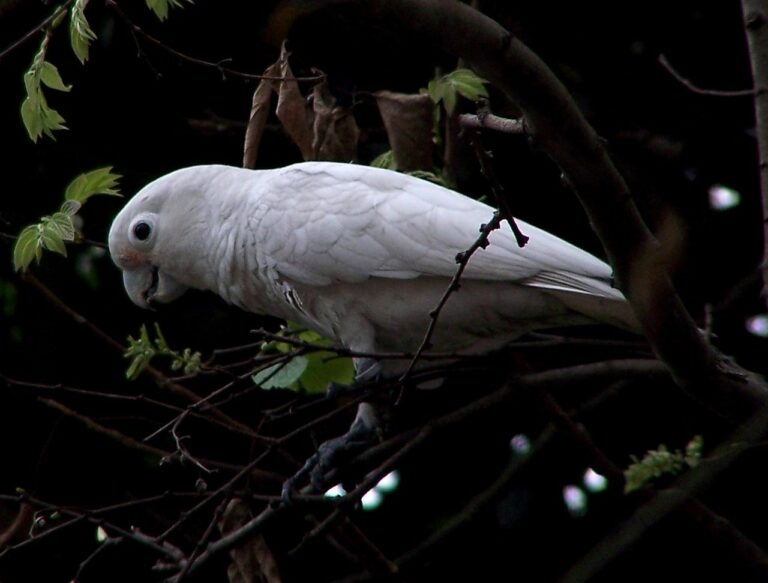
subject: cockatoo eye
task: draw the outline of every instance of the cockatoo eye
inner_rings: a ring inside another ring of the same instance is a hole
[[[152,225],[148,222],[143,220],[135,223],[132,228],[132,233],[136,240],[141,241],[145,241],[149,238],[152,233]]]
[[[128,238],[130,243],[140,249],[146,249],[151,246],[156,238],[156,217],[151,213],[142,213],[132,220],[128,228]]]

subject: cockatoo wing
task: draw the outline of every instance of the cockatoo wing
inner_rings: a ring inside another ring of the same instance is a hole
[[[259,182],[260,198],[267,208],[261,221],[257,243],[276,271],[289,278],[308,285],[328,285],[334,282],[360,282],[372,277],[391,278],[452,277],[457,268],[456,254],[469,248],[479,235],[481,225],[491,220],[493,208],[438,185],[411,176],[359,165],[319,162],[298,164],[265,174]],[[519,247],[509,226],[505,224],[490,235],[490,245],[472,255],[463,276],[467,279],[509,281],[552,290],[586,293],[608,298],[622,299],[622,295],[610,285],[611,271],[609,266],[590,254],[534,226],[518,220],[519,227],[531,238],[524,248]]]

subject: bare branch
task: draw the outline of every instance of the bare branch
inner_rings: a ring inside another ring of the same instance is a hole
[[[370,8],[371,18],[395,28],[413,31],[422,38],[471,63],[478,73],[501,90],[521,108],[528,129],[541,148],[559,165],[567,182],[574,188],[615,269],[617,282],[628,298],[648,340],[657,355],[667,366],[678,384],[722,411],[741,416],[768,402],[768,391],[764,382],[727,360],[706,342],[683,305],[668,276],[661,248],[643,221],[624,180],[610,159],[601,141],[563,85],[546,65],[518,39],[493,20],[462,3],[437,0],[357,0]],[[332,1],[314,3],[319,8],[339,4]]]
[[[28,271],[24,273],[23,279],[39,292],[48,302],[71,318],[78,324],[84,327],[110,348],[122,355],[125,351],[125,347],[94,324],[81,314],[69,306],[30,272]],[[142,374],[146,374],[151,377],[159,388],[168,390],[183,397],[189,401],[196,402],[201,399],[197,394],[183,386],[170,380],[158,370],[150,366],[143,368]],[[251,428],[218,410],[213,410],[212,414],[218,417],[220,421],[227,423],[248,434],[253,434]]]
[[[54,400],[45,398],[38,398],[38,401],[49,407],[54,409],[67,416],[77,420],[85,425],[91,430],[107,437],[131,449],[135,449],[141,451],[157,456],[162,459],[168,459],[174,456],[172,452],[148,445],[112,428],[107,427],[97,422],[93,419],[74,410]],[[242,468],[237,465],[215,460],[203,460],[209,465],[222,469],[233,471],[238,471]]]
[[[590,550],[562,579],[562,583],[584,583],[593,579],[593,576],[615,558],[621,554],[663,518],[686,502],[690,496],[703,488],[724,471],[747,447],[763,438],[768,430],[768,413],[764,410],[754,416],[696,467],[679,478],[671,487],[657,493],[646,503],[639,507],[631,517],[616,527],[613,532]],[[753,559],[758,556],[758,563],[768,573],[768,560],[764,552],[760,551],[751,541],[733,529],[727,529],[729,535],[739,541],[739,551],[753,554]],[[727,525],[715,518],[722,531]]]
[[[73,0],[66,0],[64,3],[56,7],[52,13],[39,24],[33,28],[12,44],[0,52],[0,61],[7,55],[38,33],[42,31],[47,27],[69,7]]]
[[[762,294],[768,301],[768,241],[768,58],[768,0],[742,0],[741,4],[748,43],[755,93],[755,119],[757,139],[760,183],[764,231],[764,245],[762,270],[763,282]]]
[[[526,134],[524,119],[509,119],[488,113],[483,115],[467,114],[459,114],[459,123],[462,128],[477,129],[489,129],[503,133],[514,134]]]
[[[515,237],[517,245],[522,248],[527,244],[529,237],[522,232],[515,219],[501,183],[497,178],[491,162],[493,155],[483,147],[479,134],[477,132],[472,142],[482,172],[490,186],[498,207],[500,209],[502,216],[508,223]]]
[[[114,0],[105,0],[106,4],[111,7],[124,23],[134,32],[152,44],[181,60],[201,67],[217,69],[225,78],[227,75],[244,79],[255,80],[296,81],[318,81],[323,79],[324,75],[318,75],[306,77],[294,77],[272,76],[268,74],[262,75],[247,73],[224,66],[221,62],[212,62],[190,56],[167,45],[138,26],[133,21],[120,7]]]
[[[499,228],[502,218],[500,211],[495,211],[489,222],[480,226],[480,235],[468,249],[458,254],[456,258],[458,265],[455,273],[436,306],[429,314],[430,321],[423,338],[406,371],[401,376],[399,380],[402,386],[407,382],[422,354],[431,347],[431,339],[434,333],[440,313],[451,295],[460,288],[460,279],[463,274],[472,255],[478,250],[488,246],[490,233]]]
[[[754,89],[738,90],[722,90],[704,89],[695,85],[676,71],[664,55],[659,55],[658,60],[659,64],[679,82],[688,89],[694,93],[702,95],[721,97],[733,97],[752,96],[756,93]]]
[[[368,473],[356,487],[343,498],[334,502],[339,505],[331,514],[304,537],[299,545],[323,533],[345,515],[345,508],[357,501],[385,475],[397,466],[403,459],[422,445],[436,433],[450,428],[472,417],[492,410],[511,399],[522,385],[531,389],[551,387],[588,379],[623,379],[630,371],[640,374],[657,374],[664,371],[660,363],[650,360],[618,360],[607,363],[598,363],[566,368],[519,377],[490,394],[477,399],[462,407],[431,421],[417,429],[393,438],[365,453],[360,457],[371,458],[383,450],[391,451],[392,444],[397,444],[397,448],[377,467]],[[267,508],[242,526],[209,545],[206,550],[190,563],[186,573],[192,574],[198,571],[216,555],[230,550],[273,521],[289,507],[276,505]],[[210,503],[210,499],[206,499],[201,505]],[[297,495],[296,500],[301,501],[302,497]]]

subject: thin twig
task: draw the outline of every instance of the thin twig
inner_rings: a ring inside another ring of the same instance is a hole
[[[469,114],[459,114],[459,123],[462,128],[475,129],[489,129],[500,132],[510,134],[525,134],[526,131],[523,119],[513,119],[505,118],[489,113],[483,115]]]
[[[55,393],[60,393],[85,397],[144,404],[179,413],[183,412],[185,408],[148,397],[144,394],[126,395],[80,388],[59,384],[53,384],[25,381],[9,377],[0,371],[0,380],[9,387],[17,387],[34,390],[38,392]],[[194,417],[226,430],[255,439],[269,440],[258,435],[252,430],[245,432],[236,427],[222,421],[215,417],[195,412]]]
[[[664,490],[655,493],[650,486],[639,494],[650,501],[620,528],[622,544],[615,544],[616,532],[612,534],[595,547],[565,575],[564,580],[570,583],[589,581],[613,558],[622,553],[652,525],[680,506],[687,516],[699,523],[718,525],[716,533],[728,541],[728,545],[768,568],[768,557],[747,537],[732,525],[693,497],[693,489],[686,489],[682,495]],[[594,440],[583,424],[575,421],[569,413],[565,412],[546,390],[534,391],[553,418],[553,422],[591,454],[593,465],[613,483],[620,484],[624,482],[624,474],[621,468],[614,464]],[[755,440],[768,430],[768,415],[760,413],[753,419],[752,430],[746,429],[720,446],[716,452],[701,463],[710,467],[697,487],[713,478],[754,441],[742,441],[740,437],[748,437]],[[715,459],[719,456],[727,456],[726,460]],[[734,449],[733,443],[742,444]],[[648,508],[659,512],[658,516]]]
[[[757,142],[757,154],[761,195],[764,241],[761,273],[762,277],[762,293],[764,300],[768,303],[768,221],[768,172],[768,95],[768,0],[742,0],[741,4],[748,45],[754,88],[755,127]]]
[[[43,398],[39,397],[37,400],[43,404],[54,409],[67,416],[77,420],[93,431],[109,438],[128,448],[146,452],[156,456],[162,459],[170,459],[174,456],[172,452],[148,445],[114,429],[104,426],[93,419],[66,406],[52,399]],[[222,469],[230,471],[240,471],[242,466],[216,460],[203,460],[209,465]]]
[[[325,78],[325,74],[302,77],[289,77],[251,74],[227,67],[222,64],[223,61],[217,62],[208,61],[188,55],[169,46],[145,31],[134,22],[120,7],[114,0],[106,0],[106,4],[111,7],[126,25],[134,32],[152,44],[158,47],[177,58],[195,65],[207,68],[212,68],[218,71],[224,76],[228,75],[245,79],[254,80],[263,80],[313,82],[321,81]]]
[[[29,271],[25,271],[22,279],[37,290],[48,302],[71,318],[78,324],[84,327],[113,350],[122,355],[125,353],[125,347],[119,342],[107,334],[84,316],[69,306]],[[149,376],[159,388],[168,390],[194,403],[200,400],[200,396],[183,386],[172,381],[158,370],[151,366],[146,366],[141,373]],[[217,417],[222,421],[249,435],[253,433],[251,428],[217,409],[211,409],[211,414]]]
[[[438,529],[425,540],[410,549],[396,559],[396,563],[400,568],[407,565],[444,540],[455,531],[467,524],[471,520],[506,488],[511,480],[517,476],[528,464],[552,439],[555,433],[552,425],[546,427],[531,446],[531,450],[524,456],[517,456],[511,459],[504,471],[486,488],[479,494],[473,498],[458,512],[447,520],[443,521]]]
[[[0,61],[8,54],[38,33],[50,25],[53,20],[60,16],[63,11],[66,10],[73,0],[66,0],[64,3],[56,7],[51,15],[50,15],[39,24],[34,27],[20,38],[5,49],[0,54]]]
[[[500,211],[495,211],[489,222],[480,226],[480,235],[472,245],[466,250],[457,254],[456,259],[458,266],[454,275],[434,309],[430,311],[429,316],[430,320],[422,340],[407,368],[399,379],[400,386],[405,386],[422,354],[431,347],[431,339],[434,333],[439,316],[450,296],[460,288],[460,280],[472,255],[481,248],[486,248],[489,244],[489,234],[499,228],[502,219]],[[402,391],[399,400],[402,395]]]
[[[529,237],[522,233],[522,232],[517,224],[502,186],[496,175],[490,160],[493,154],[482,146],[480,134],[478,132],[471,141],[482,172],[490,186],[498,207],[501,211],[503,217],[507,222],[512,230],[518,245],[521,249],[527,244]]]
[[[700,88],[678,73],[663,54],[658,57],[659,64],[675,79],[689,90],[694,93],[701,95],[720,97],[736,97],[751,96],[755,95],[755,89],[737,90],[716,90]]]
[[[660,362],[645,360],[619,360],[608,363],[596,363],[523,376],[480,398],[456,410],[431,421],[417,430],[406,434],[407,439],[403,441],[403,435],[392,438],[374,449],[390,447],[394,443],[399,444],[394,454],[369,473],[359,485],[345,496],[332,502],[340,506],[303,538],[296,550],[309,540],[325,532],[338,520],[344,516],[344,507],[353,504],[405,457],[435,433],[449,428],[476,415],[492,410],[509,400],[521,386],[531,387],[551,387],[571,383],[573,379],[584,380],[591,377],[605,379],[624,378],[630,370],[654,374],[662,370]],[[190,566],[188,573],[192,575],[216,555],[229,550],[276,518],[286,507],[279,506],[268,508],[237,530],[211,544]],[[371,452],[366,452],[362,456],[372,456]]]
[[[254,372],[250,371],[242,375],[213,391],[204,397],[199,397],[192,403],[185,408],[180,414],[173,418],[144,438],[143,441],[147,442],[152,440],[160,434],[170,429],[176,425],[184,418],[199,410],[205,411],[206,410],[216,411],[215,406],[211,404],[211,401],[234,387],[236,383],[250,378]],[[297,355],[292,353],[278,358],[273,361],[272,365],[287,361]],[[261,438],[256,433],[254,437]]]
[[[251,331],[273,341],[281,342],[313,352],[332,352],[339,356],[355,358],[371,358],[381,360],[409,360],[414,358],[415,352],[372,352],[356,351],[340,345],[328,345],[309,342],[289,336],[272,333],[263,329]],[[421,357],[421,358],[433,360],[457,359],[480,359],[485,357],[480,355],[457,352],[432,352]]]

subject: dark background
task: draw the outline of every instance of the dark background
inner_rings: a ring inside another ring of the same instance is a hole
[[[751,98],[698,95],[686,88],[656,61],[663,54],[692,83],[711,89],[743,89],[752,85],[739,2],[640,2],[602,3],[486,1],[478,4],[541,56],[570,89],[618,164],[651,227],[657,228],[672,215],[683,254],[673,276],[693,315],[702,323],[705,304],[711,306],[717,345],[749,369],[766,372],[766,341],[746,332],[745,319],[764,310],[754,272],[761,258],[761,218]],[[0,203],[0,231],[8,236],[58,208],[65,185],[78,173],[109,164],[122,175],[121,190],[128,196],[150,180],[170,170],[199,163],[241,164],[244,132],[255,82],[187,63],[135,36],[112,9],[95,0],[86,11],[97,38],[85,67],[73,57],[64,25],[54,36],[47,57],[73,87],[71,93],[45,92],[51,105],[65,117],[69,130],[31,144],[21,123],[22,77],[43,38],[40,32],[0,60],[0,122],[4,159]],[[277,58],[280,41],[288,30],[295,74],[310,74],[312,66],[326,72],[338,103],[351,107],[363,131],[358,161],[365,164],[387,147],[379,118],[367,93],[381,89],[417,93],[438,71],[449,72],[457,63],[416,38],[365,20],[365,10],[336,10],[300,18],[305,2],[222,3],[198,0],[160,24],[141,1],[119,3],[137,25],[179,51],[257,75]],[[562,503],[562,485],[578,482],[590,457],[565,437],[536,458],[502,496],[420,562],[413,578],[552,581],[633,509],[638,501],[623,497],[618,486],[590,498],[586,517],[571,518]],[[53,391],[8,385],[0,390],[0,493],[12,495],[17,486],[54,504],[96,507],[171,489],[192,489],[197,475],[191,468],[164,467],[97,434],[39,402]],[[359,519],[386,553],[399,554],[414,545],[496,476],[509,457],[508,439],[519,432],[535,437],[547,420],[523,398],[516,405],[433,441],[403,465],[403,486],[380,511]],[[0,372],[14,379],[126,394],[152,390],[149,384],[124,382],[125,361],[61,312],[11,270],[12,239],[2,237],[0,265]],[[141,312],[127,300],[118,272],[104,253],[84,246],[65,259],[48,253],[33,273],[69,305],[119,341],[137,333],[140,323],[159,319],[171,344],[203,351],[249,342],[249,331],[264,322],[200,294],[157,316]],[[725,430],[672,388],[662,385],[634,387],[600,414],[583,420],[618,466],[662,442],[680,448],[696,432],[715,443]],[[751,565],[708,533],[673,514],[603,572],[601,581],[714,579],[725,573],[734,581],[752,580]],[[561,184],[557,168],[523,137],[488,136],[497,169],[519,216],[600,255],[600,246],[574,196]],[[768,544],[761,452],[756,447],[702,496],[759,544]],[[67,581],[94,546],[92,527],[0,557],[1,581]],[[84,580],[148,579],[152,558],[128,545],[112,550],[90,568]],[[0,48],[7,47],[50,14],[52,3],[0,1]],[[268,168],[301,160],[299,152],[272,119],[259,152],[258,166]],[[329,550],[317,544],[291,572],[295,580],[334,580],[343,570]],[[82,210],[84,236],[102,242],[122,200],[97,196]],[[69,399],[70,407],[124,428],[131,414],[111,402]],[[719,183],[741,192],[741,205],[719,213],[709,207],[708,188]],[[459,188],[473,195],[487,194],[488,188],[468,158]],[[149,510],[134,519],[150,533],[172,513]],[[492,90],[491,109],[510,116],[515,109]],[[231,449],[221,456],[242,463],[249,452]],[[483,377],[463,381],[478,391],[487,390]],[[205,451],[217,456],[227,443],[210,442]],[[553,353],[551,365],[580,357]],[[5,522],[15,514],[15,504],[4,506]],[[447,390],[443,405],[462,399]]]

